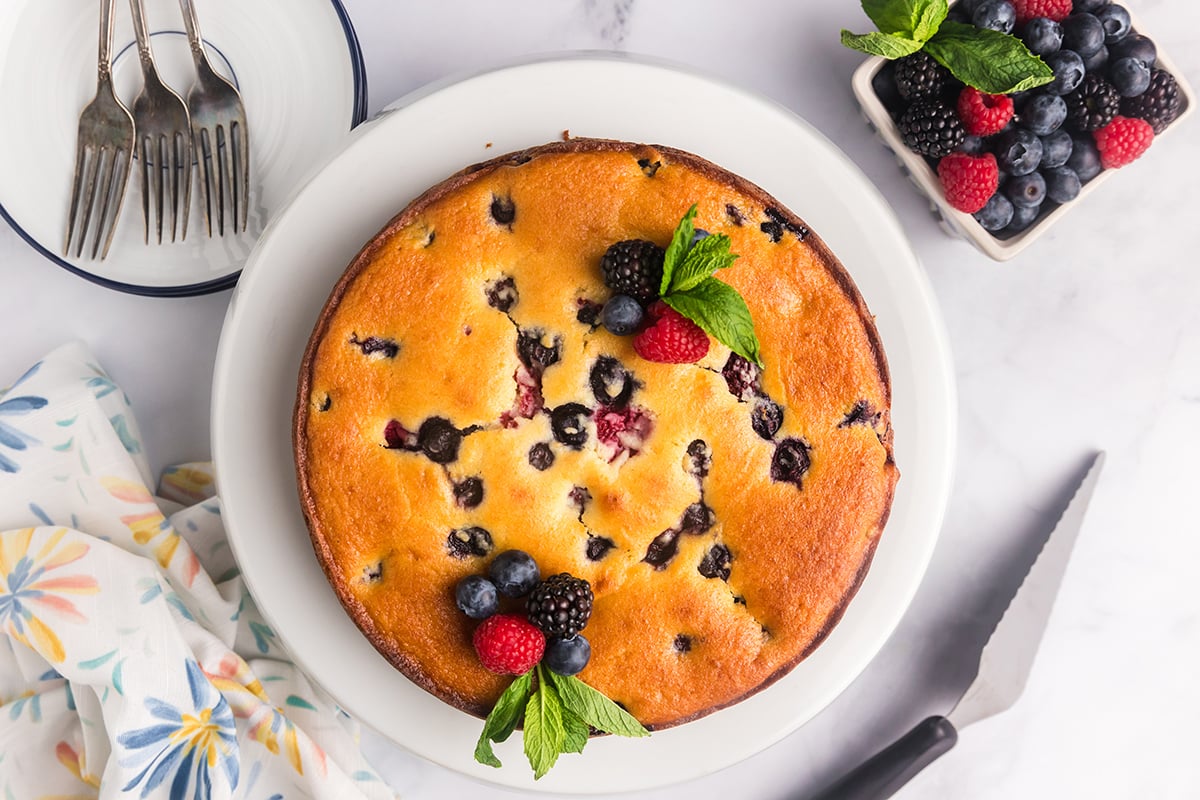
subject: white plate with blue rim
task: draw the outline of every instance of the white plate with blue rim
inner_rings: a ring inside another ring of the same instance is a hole
[[[561,795],[631,791],[694,779],[762,751],[811,719],[855,679],[891,635],[919,585],[937,538],[951,485],[956,424],[955,388],[947,339],[932,290],[894,215],[869,181],[834,145],[784,107],[741,89],[672,65],[600,53],[525,62],[423,88],[356,131],[336,157],[295,195],[257,245],[231,301],[218,349],[212,404],[213,450],[228,536],[248,585],[265,616],[300,665],[350,713],[414,753],[480,781]],[[535,783],[517,736],[497,747],[501,770],[476,764],[471,756],[483,723],[415,686],[378,653],[345,613],[314,556],[298,499],[290,433],[301,355],[329,291],[361,246],[422,191],[472,163],[559,138],[566,129],[573,135],[663,144],[689,150],[755,182],[804,218],[842,260],[874,313],[892,372],[895,455],[902,474],[889,520],[866,580],[827,640],[794,670],[763,691],[727,709],[641,740],[608,736],[591,741],[582,755],[563,756],[550,773]],[[718,106],[724,111],[695,126],[691,109]]]
[[[232,287],[262,231],[293,190],[338,149],[349,130],[365,119],[367,103],[365,71],[356,35],[340,0],[289,0],[285,3],[232,0],[196,0],[200,26],[213,66],[237,85],[245,103],[251,146],[251,189],[248,228],[243,234],[209,238],[203,228],[198,187],[194,185],[188,237],[181,242],[145,245],[136,162],[107,260],[68,257],[62,253],[74,165],[79,113],[96,91],[100,0],[3,0],[0,9],[0,213],[25,241],[54,263],[98,284],[136,294],[173,297],[201,294]],[[161,77],[184,97],[195,76],[178,0],[145,0],[151,40]],[[141,88],[141,74],[128,0],[116,0],[112,72],[118,97],[129,106]]]

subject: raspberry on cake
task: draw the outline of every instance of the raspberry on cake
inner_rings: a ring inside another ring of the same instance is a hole
[[[374,646],[408,678],[453,706],[484,717],[513,680],[496,672],[530,668],[540,631],[528,613],[551,633],[544,667],[573,673],[652,729],[681,724],[737,702],[783,676],[827,637],[864,577],[890,509],[898,469],[893,461],[888,366],[871,316],[849,275],[813,230],[760,188],[693,154],[662,146],[572,138],[467,167],[414,200],[362,249],[338,282],[318,319],[302,363],[293,430],[299,491],[315,552],[342,604]],[[715,332],[692,363],[660,363],[639,357],[635,338],[606,329],[600,310],[618,293],[650,306],[661,288],[662,254],[694,204],[696,228],[728,241],[737,262],[705,278],[736,291],[752,313],[762,367],[733,352]],[[523,624],[497,621],[517,611]]]

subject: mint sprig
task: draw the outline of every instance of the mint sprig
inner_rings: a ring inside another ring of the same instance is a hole
[[[947,20],[948,0],[862,0],[863,10],[879,30],[863,34],[841,30],[841,43],[851,49],[893,60],[923,50],[961,81],[988,94],[1008,94],[1040,86],[1053,80],[1053,71],[1015,36]]]
[[[738,354],[761,367],[763,363],[749,308],[739,293],[729,285],[712,277],[715,272],[730,267],[739,256],[730,252],[731,240],[723,234],[712,234],[695,241],[694,219],[698,208],[694,204],[683,217],[673,233],[672,240],[665,253],[660,294],[666,304],[694,322],[709,334]]]
[[[515,679],[501,696],[486,721],[475,751],[475,759],[479,763],[498,768],[501,764],[490,744],[505,741],[523,719],[523,748],[537,781],[549,771],[562,753],[582,753],[589,739],[589,727],[612,734],[629,737],[649,736],[648,731],[634,718],[601,693],[574,676],[562,676],[538,664],[531,670]]]

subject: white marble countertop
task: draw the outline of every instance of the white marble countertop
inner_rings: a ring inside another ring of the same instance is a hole
[[[968,681],[983,641],[1093,451],[1108,450],[1108,463],[1025,694],[1013,710],[963,730],[958,745],[897,795],[905,800],[951,797],[1195,798],[1200,795],[1200,681],[1200,525],[1194,509],[1200,474],[1200,277],[1194,237],[1200,210],[1200,120],[1194,119],[1096,192],[1041,241],[1009,263],[997,264],[943,233],[891,158],[863,125],[848,85],[859,56],[837,45],[838,28],[867,25],[853,2],[581,0],[399,4],[382,0],[344,0],[365,51],[372,111],[429,81],[531,54],[574,49],[613,49],[667,58],[715,73],[790,107],[841,147],[893,205],[936,289],[952,342],[960,399],[956,484],[940,542],[921,590],[889,644],[850,688],[816,719],[764,753],[699,781],[638,796],[649,800],[805,797],[930,713],[945,713]],[[0,226],[0,306],[7,324],[0,356],[0,385],[54,346],[72,337],[85,340],[133,399],[154,465],[207,458],[210,375],[229,292],[178,301],[132,297],[93,286],[48,263],[5,226]],[[478,785],[369,737],[368,754],[405,798],[506,797],[513,793]],[[1131,2],[1143,26],[1195,86],[1200,86],[1200,7],[1185,0]]]

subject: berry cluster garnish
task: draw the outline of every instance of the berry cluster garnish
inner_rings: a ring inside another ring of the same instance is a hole
[[[1103,170],[1123,167],[1139,157],[1183,109],[1176,78],[1156,66],[1157,52],[1152,41],[1133,30],[1128,10],[1110,0],[963,0],[949,10],[938,0],[864,0],[863,8],[881,30],[861,37],[843,32],[843,44],[895,60],[877,74],[873,87],[895,122],[903,142],[934,166],[949,206],[971,215],[992,234],[1003,239],[1025,230],[1051,209],[1075,199],[1084,185]]]
[[[730,252],[730,239],[722,234],[711,234],[694,226],[697,208],[694,204],[680,221],[666,250],[647,240],[624,240],[609,246],[599,264],[606,284],[614,293],[600,311],[600,321],[608,332],[621,336],[636,334],[633,347],[644,359],[667,363],[694,363],[709,353],[709,334],[741,356],[761,365],[758,343],[748,307],[738,291],[713,277],[714,273],[732,265],[738,256]]]
[[[469,618],[481,620],[471,639],[482,667],[496,674],[517,676],[497,702],[486,720],[475,750],[476,762],[500,768],[491,743],[505,741],[523,720],[524,750],[537,779],[545,775],[562,753],[582,753],[593,729],[632,738],[649,735],[645,728],[625,710],[575,676],[588,664],[592,646],[580,632],[590,619],[594,597],[588,581],[563,572],[542,580],[535,559],[521,550],[507,550],[498,554],[489,565],[487,577],[468,574],[455,587],[455,603]],[[520,613],[500,613],[503,597],[521,601]]]

